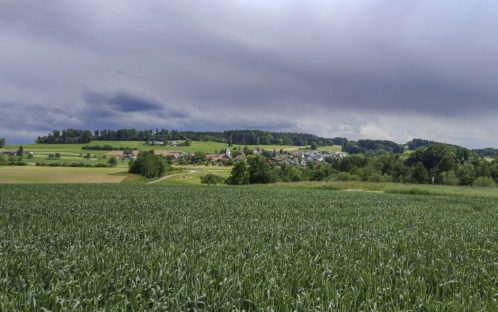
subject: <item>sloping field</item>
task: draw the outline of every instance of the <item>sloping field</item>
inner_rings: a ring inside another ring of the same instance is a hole
[[[194,152],[198,151],[202,152],[211,153],[227,147],[227,144],[214,142],[192,142],[192,146],[154,146],[144,145],[144,142],[140,141],[92,141],[91,143],[83,144],[29,144],[23,145],[25,151],[32,151],[36,153],[53,153],[57,152],[64,153],[68,155],[74,155],[85,154],[89,152],[93,154],[104,154],[110,151],[100,150],[83,150],[82,147],[87,146],[102,146],[109,145],[117,148],[122,147],[135,148],[139,150],[166,150],[177,151]],[[19,146],[15,145],[8,145],[5,149],[17,150]]]
[[[297,188],[172,186],[158,185],[0,185],[0,311],[47,310],[214,311],[436,311],[495,311],[498,289],[498,201],[490,199],[372,194]]]
[[[0,183],[119,183],[126,178],[126,175],[114,175],[115,173],[124,172],[125,174],[128,170],[121,168],[103,168],[57,167],[14,166],[7,166],[5,167],[0,167]]]
[[[224,143],[210,142],[203,142],[193,141],[190,146],[154,146],[144,145],[144,142],[140,141],[92,141],[91,143],[81,144],[29,144],[23,145],[25,151],[31,151],[37,154],[62,153],[60,154],[68,156],[72,155],[75,156],[88,153],[95,154],[105,154],[112,151],[98,150],[83,150],[82,147],[87,146],[102,146],[109,145],[117,148],[124,147],[141,150],[149,150],[153,149],[159,151],[186,152],[200,152],[211,153],[218,152],[222,149],[225,149],[228,145]],[[259,147],[272,151],[273,150],[279,151],[281,149],[288,151],[295,151],[305,147],[285,145],[250,145],[248,147],[253,149]],[[341,146],[334,145],[334,146],[319,147],[319,150],[341,151]],[[4,148],[7,150],[17,150],[19,146],[17,145],[9,145]],[[235,145],[238,149],[242,149],[244,145]]]

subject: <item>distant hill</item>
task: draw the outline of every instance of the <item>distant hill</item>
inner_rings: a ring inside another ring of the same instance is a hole
[[[413,139],[405,144],[400,144],[387,140],[365,140],[351,141],[342,137],[325,138],[314,135],[302,133],[273,132],[257,130],[231,130],[220,132],[192,131],[182,131],[161,129],[149,130],[131,129],[107,129],[91,131],[74,129],[54,130],[46,136],[37,137],[36,143],[53,144],[59,144],[88,143],[92,141],[144,141],[153,140],[165,142],[176,140],[187,140],[205,142],[209,141],[221,143],[241,145],[283,145],[306,146],[315,143],[319,146],[326,146],[337,145],[342,146],[342,150],[350,154],[363,154],[367,156],[386,154],[403,154],[406,145],[409,150],[415,150],[420,147],[428,147],[434,144],[442,144],[458,148],[464,148],[460,146],[421,139]],[[473,149],[472,152],[483,157],[497,157],[498,149],[491,148]]]
[[[444,144],[448,146],[452,146],[455,147],[460,148],[461,146],[450,144],[439,142],[422,139],[418,139],[416,138],[409,141],[406,144],[408,148],[408,150],[414,150],[418,148],[419,147],[429,147],[430,145],[437,144]]]
[[[152,130],[120,129],[118,130],[95,130],[93,133],[88,130],[64,129],[66,130],[54,130],[46,136],[38,137],[36,143],[54,144],[75,143],[88,143],[95,140],[116,141],[145,141],[149,140],[166,141],[177,140],[210,141],[230,144],[247,145],[289,145],[304,146],[309,145],[314,142],[320,146],[337,145],[342,145],[348,140],[344,138],[324,138],[309,134],[296,133],[271,132],[256,130],[232,130],[220,132],[182,131],[160,129]]]
[[[498,157],[498,149],[494,148],[484,148],[482,149],[472,149],[472,152],[482,157]]]

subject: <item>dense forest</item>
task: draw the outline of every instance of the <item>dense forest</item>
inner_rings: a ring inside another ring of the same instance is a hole
[[[482,157],[497,157],[498,155],[498,149],[496,148],[486,148],[482,149],[473,149],[472,152]]]
[[[407,146],[409,150],[415,150],[420,147],[428,147],[434,144],[443,144],[457,148],[462,148],[461,146],[444,143],[421,139],[413,139],[405,144],[407,145]],[[494,158],[494,157],[498,156],[498,149],[496,148],[484,148],[482,149],[472,149],[472,152],[477,155],[483,157],[490,157]]]
[[[163,129],[149,130],[123,129],[115,130],[97,130],[93,132],[86,130],[65,129],[67,130],[55,130],[46,136],[38,137],[36,143],[88,143],[93,140],[120,141],[140,141],[155,140],[164,142],[174,140],[211,141],[230,144],[247,145],[290,145],[303,146],[310,145],[313,141],[320,146],[335,145],[342,145],[348,140],[344,138],[324,138],[309,134],[272,132],[253,130],[233,130],[221,132],[208,132],[167,130]]]
[[[434,144],[444,144],[448,146],[452,146],[457,148],[461,148],[461,146],[445,143],[438,142],[429,140],[415,138],[407,142],[406,144],[408,148],[408,150],[415,150],[420,147],[428,147]]]
[[[351,141],[346,141],[342,146],[342,151],[346,152],[350,154],[363,154],[367,156],[372,156],[384,154],[402,154],[404,151],[404,146],[391,141],[383,140],[358,140],[357,142]]]

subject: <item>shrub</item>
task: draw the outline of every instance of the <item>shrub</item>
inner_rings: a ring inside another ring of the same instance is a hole
[[[116,167],[118,162],[116,157],[115,156],[111,156],[109,160],[108,161],[109,166],[112,167]]]
[[[451,170],[442,174],[442,183],[446,185],[456,185],[460,184],[460,181],[453,170]]]
[[[359,176],[345,172],[341,172],[336,175],[332,175],[330,180],[347,181],[360,181],[361,179]]]
[[[493,179],[489,177],[479,177],[473,182],[473,186],[486,187],[492,187],[496,186],[496,185]]]
[[[391,177],[387,175],[383,175],[379,173],[374,173],[368,177],[367,180],[367,181],[372,182],[392,182],[392,178]]]

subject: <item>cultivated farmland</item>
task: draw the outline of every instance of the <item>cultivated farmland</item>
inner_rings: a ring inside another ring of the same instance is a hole
[[[0,185],[0,310],[121,310],[201,310],[220,311],[243,310],[351,311],[366,310],[394,311],[403,310],[496,310],[498,297],[498,202],[493,199],[413,196],[339,192],[319,189],[269,187],[216,187],[173,185]]]

